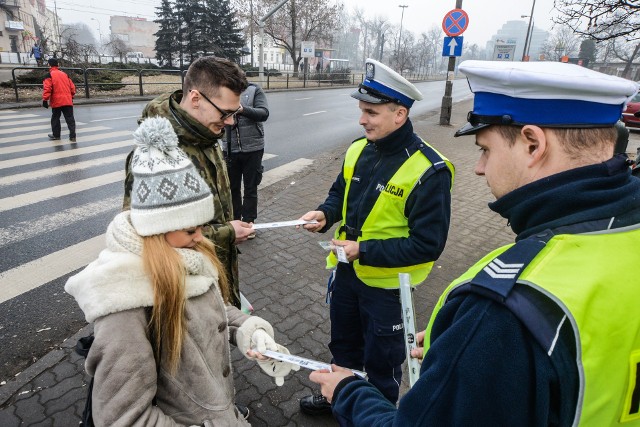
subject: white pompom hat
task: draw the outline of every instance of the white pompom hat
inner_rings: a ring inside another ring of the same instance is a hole
[[[136,146],[131,163],[133,178],[133,186],[131,196],[131,222],[140,236],[148,236],[195,227],[209,222],[214,216],[213,197],[210,189],[184,151],[178,147],[178,139],[169,121],[160,117],[152,117],[144,120],[133,134]]]

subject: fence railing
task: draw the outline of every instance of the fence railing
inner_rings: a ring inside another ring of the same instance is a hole
[[[137,86],[137,93],[141,96],[155,94],[145,90],[145,86],[156,85],[182,85],[185,71],[160,69],[112,68],[80,68],[60,67],[61,70],[67,71],[78,88],[84,88],[84,98],[92,98],[100,88],[110,87]],[[365,76],[363,72],[353,73],[343,73],[337,72],[325,73],[321,72],[271,71],[265,72],[262,80],[256,72],[250,70],[247,74],[248,79],[259,84],[266,90],[312,88],[316,87],[355,86],[361,83]],[[15,93],[16,102],[20,102],[19,89],[23,88],[42,87],[41,83],[19,83],[16,70],[48,70],[48,67],[37,67],[21,66],[12,69],[12,82]],[[136,81],[107,82],[101,81],[100,75],[105,72],[119,72],[126,73],[131,76],[137,76]],[[414,81],[419,81],[439,79],[422,74],[405,74],[405,78]],[[179,82],[177,79],[162,81],[156,79],[152,82],[145,81],[145,77],[159,75],[168,76],[175,75],[180,77]],[[156,92],[161,93],[165,90]]]

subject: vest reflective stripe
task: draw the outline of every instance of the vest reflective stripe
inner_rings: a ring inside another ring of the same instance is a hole
[[[404,213],[406,200],[427,170],[432,167],[432,162],[418,149],[417,151],[406,160],[390,179],[386,186],[377,188],[379,195],[362,226],[358,240],[385,239],[409,236],[409,227]],[[424,281],[431,270],[433,262],[401,267],[376,267],[363,265],[356,259],[353,264],[356,275],[362,281],[369,286],[381,288],[399,288],[398,273],[409,273],[411,277],[411,284],[416,285]],[[347,200],[354,171],[358,160],[368,141],[364,138],[354,142],[348,150],[344,160],[343,175],[346,183],[343,202],[341,226],[345,224],[347,205]],[[327,268],[334,268],[338,261],[334,253],[330,252],[327,258]],[[346,233],[339,226],[334,237],[341,240],[346,238]],[[438,152],[436,152],[445,162],[453,177],[454,171],[452,164]]]
[[[636,268],[640,263],[640,258],[637,246],[640,239],[640,229],[630,230],[612,230],[600,233],[555,236],[524,270],[517,281],[519,285],[530,286],[550,298],[565,312],[574,332],[578,351],[576,363],[580,377],[580,388],[574,425],[599,427],[604,426],[640,426],[640,311],[638,304],[640,297]],[[512,245],[498,249],[486,256],[450,285],[440,298],[432,315],[426,332],[425,349],[426,353],[434,320],[452,290],[459,286],[472,280],[481,269]],[[615,287],[617,292],[604,292],[608,287]]]

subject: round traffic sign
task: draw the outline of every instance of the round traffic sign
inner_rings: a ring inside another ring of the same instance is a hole
[[[445,33],[449,36],[455,37],[460,35],[466,30],[469,23],[469,18],[467,14],[464,10],[460,9],[453,9],[446,14],[444,18],[442,23],[442,27]]]

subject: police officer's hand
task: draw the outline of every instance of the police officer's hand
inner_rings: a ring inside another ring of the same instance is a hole
[[[419,359],[421,362],[422,358],[423,360],[425,331],[422,331],[416,334],[416,343],[418,347],[415,348],[411,350],[411,357],[414,358]]]
[[[250,235],[254,232],[252,225],[252,223],[248,223],[243,221],[238,220],[234,220],[229,222],[233,228],[235,232],[235,244],[237,244],[246,241]]]
[[[335,246],[342,246],[344,249],[346,255],[349,262],[351,262],[359,258],[359,242],[348,240],[340,240],[332,239],[331,243]],[[333,252],[336,253],[336,249],[334,247]]]
[[[331,403],[335,389],[339,382],[350,376],[355,376],[351,370],[332,364],[332,373],[325,369],[312,372],[309,377],[310,380],[320,385],[323,396]]]
[[[306,221],[311,221],[315,220],[319,222],[316,224],[304,224],[302,227],[307,230],[312,232],[316,232],[324,228],[326,224],[326,219],[324,213],[321,211],[309,211],[299,219]],[[300,226],[296,226],[296,228],[300,228]]]
[[[43,100],[42,102],[42,106],[47,109],[48,109],[49,105],[48,106],[48,102],[47,100]]]

